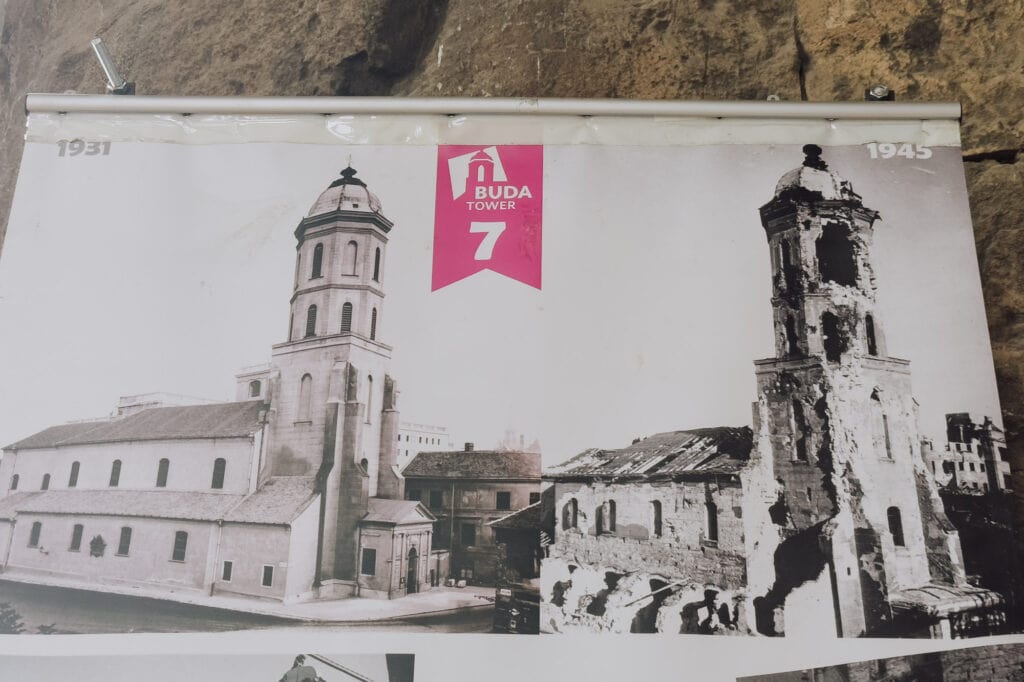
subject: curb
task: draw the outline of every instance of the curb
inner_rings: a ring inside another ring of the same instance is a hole
[[[84,586],[74,586],[54,584],[28,578],[7,575],[0,573],[0,584],[5,582],[58,589],[74,590],[100,594],[112,594],[125,597],[141,599],[151,599],[157,601],[241,614],[259,616],[308,625],[320,624],[324,625],[335,624],[361,624],[384,623],[427,616],[476,610],[494,606],[493,602],[474,603],[463,606],[441,608],[382,617],[359,619],[348,618],[331,619],[295,614],[286,614],[238,605],[220,605],[208,604],[188,599],[174,598],[170,596],[158,596],[128,592],[120,589],[107,590]]]

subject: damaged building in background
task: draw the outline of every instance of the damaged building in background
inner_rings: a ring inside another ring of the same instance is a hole
[[[880,214],[865,205],[850,183],[828,169],[818,146],[806,145],[804,164],[781,177],[772,199],[759,209],[771,256],[775,357],[755,361],[757,393],[752,427],[720,427],[661,433],[617,450],[588,450],[545,473],[556,489],[557,536],[542,570],[543,628],[553,631],[577,630],[783,635],[959,637],[990,634],[1006,627],[1002,596],[968,582],[958,534],[948,519],[922,453],[908,360],[889,357],[876,310],[876,288],[872,265],[873,226]]]

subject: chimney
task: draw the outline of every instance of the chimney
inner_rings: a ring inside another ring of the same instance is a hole
[[[474,443],[472,442],[465,442],[464,445],[464,451],[466,452],[470,452],[474,451]]]

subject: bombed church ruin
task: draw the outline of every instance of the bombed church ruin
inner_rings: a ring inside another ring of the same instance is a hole
[[[771,200],[759,209],[771,257],[775,356],[754,361],[757,390],[752,426],[691,429],[657,434],[616,450],[590,449],[547,471],[544,478],[555,485],[556,536],[544,564],[542,628],[552,631],[664,632],[766,635],[961,637],[995,633],[1006,623],[1001,595],[968,583],[958,533],[948,520],[922,453],[908,360],[889,356],[878,316],[872,258],[873,226],[880,214],[865,205],[850,183],[829,169],[818,146],[806,145],[803,165],[781,176]]]

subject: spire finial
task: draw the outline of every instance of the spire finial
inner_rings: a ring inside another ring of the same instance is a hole
[[[803,163],[804,166],[821,170],[827,170],[827,163],[821,158],[822,148],[814,144],[808,144],[803,146],[802,150],[805,155]]]

